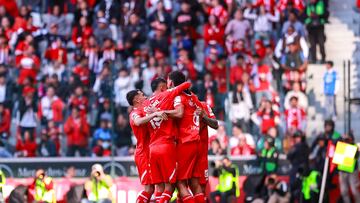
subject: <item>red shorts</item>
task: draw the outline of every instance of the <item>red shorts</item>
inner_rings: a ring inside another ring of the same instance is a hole
[[[167,144],[162,144],[150,147],[150,166],[152,183],[154,184],[163,183],[175,183],[176,181],[177,166],[175,156],[176,158],[176,148],[175,143]]]
[[[150,172],[149,159],[147,155],[139,154],[135,154],[134,156],[136,167],[137,165],[138,175],[139,173],[140,183],[143,185],[150,185],[151,183],[151,177]]]
[[[199,143],[198,141],[191,141],[193,142],[179,143],[177,146],[177,160],[178,164],[177,179],[180,180],[184,180],[189,179],[193,177],[200,177],[200,171],[195,170],[197,167],[194,166],[198,164],[197,163],[198,157]]]
[[[208,143],[206,143],[200,142],[199,153],[199,155],[196,167],[198,168],[195,170],[200,172],[200,174],[199,183],[202,185],[206,185],[208,181],[209,176],[208,175]]]

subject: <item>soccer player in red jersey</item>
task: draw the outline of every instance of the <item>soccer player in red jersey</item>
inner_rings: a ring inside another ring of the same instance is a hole
[[[202,190],[202,191],[205,195],[206,187],[206,186],[208,182],[208,126],[214,129],[218,129],[218,123],[213,112],[212,111],[211,107],[205,102],[201,102],[202,106],[202,108],[197,108],[197,113],[200,117],[200,143],[199,156],[199,160],[197,165],[198,169],[195,169],[201,172],[201,177],[200,175],[199,182],[201,186]]]
[[[149,122],[148,127],[150,134],[150,164],[152,181],[156,186],[156,197],[162,192],[162,194],[159,202],[162,203],[168,202],[171,198],[174,189],[172,185],[176,182],[176,177],[177,165],[175,157],[176,157],[176,148],[175,144],[176,128],[173,119],[166,120],[156,117]],[[168,89],[166,87],[166,80],[159,78],[152,81],[151,85],[154,95],[144,102],[144,110],[147,114],[151,113],[155,108],[160,111],[164,111],[168,114],[175,115],[182,113],[173,109],[174,98],[180,94],[183,91],[191,87],[191,83],[186,82],[174,88]]]
[[[136,166],[137,166],[141,184],[144,185],[144,189],[139,195],[137,199],[136,203],[148,203],[154,191],[154,186],[151,182],[149,163],[149,133],[145,124],[149,122],[152,118],[158,117],[162,119],[167,119],[166,114],[162,111],[155,112],[151,114],[147,115],[142,111],[142,105],[146,98],[141,90],[132,90],[127,93],[126,97],[129,105],[133,106],[133,110],[131,111],[129,116],[130,120],[130,125],[137,140],[137,144],[134,157]]]
[[[200,142],[199,129],[199,117],[196,113],[197,108],[196,103],[199,100],[187,90],[175,98],[174,103],[174,108],[180,113],[176,115],[169,114],[170,118],[172,116],[176,118],[178,130],[177,145],[176,147],[178,168],[177,175],[177,183],[176,185],[179,191],[180,198],[185,202],[190,201],[188,202],[194,201],[201,203],[204,201],[204,195],[201,190],[198,180],[200,174],[194,172],[195,165],[198,159],[198,151]],[[184,74],[179,71],[174,71],[169,74],[168,81],[168,87],[172,87],[180,85],[185,82],[186,79]],[[189,182],[194,196],[191,195],[188,189],[188,182]],[[202,199],[202,202],[197,200]],[[193,197],[198,197],[197,199]]]

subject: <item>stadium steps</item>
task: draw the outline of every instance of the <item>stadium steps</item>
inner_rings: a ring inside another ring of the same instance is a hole
[[[343,60],[351,60],[351,97],[360,97],[360,42],[360,38],[356,35],[360,34],[359,30],[360,18],[360,14],[356,12],[353,9],[354,2],[350,0],[343,0],[341,1],[330,1],[330,8],[331,16],[329,20],[331,23],[326,25],[325,30],[327,36],[326,47],[327,59],[334,61],[334,68],[338,71],[340,79],[340,89],[336,98],[338,115],[336,122],[336,129],[343,134],[344,130],[344,113],[343,109],[345,104],[343,98],[344,97],[343,84],[344,79],[343,72]],[[322,78],[325,71],[325,65],[310,64],[308,68],[308,81],[307,94],[309,98],[307,133],[308,137],[313,137],[313,135],[317,134],[323,130],[324,114],[325,109],[324,104],[325,98],[323,94],[323,80]],[[356,139],[358,142],[360,139],[360,107],[352,106],[352,127],[355,133]]]

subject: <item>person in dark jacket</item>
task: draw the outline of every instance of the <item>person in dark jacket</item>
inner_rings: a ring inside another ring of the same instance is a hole
[[[316,46],[318,45],[320,49],[321,57],[321,63],[325,63],[326,58],[325,49],[325,45],[324,47],[326,37],[324,31],[324,25],[326,21],[325,17],[326,11],[325,6],[323,0],[310,0],[308,4],[305,9],[305,11],[306,17],[305,22],[309,35],[308,35],[310,43],[310,54],[311,60],[310,60],[312,63],[316,62]]]
[[[56,146],[54,141],[49,138],[49,135],[46,129],[43,129],[41,133],[41,140],[38,146],[37,152],[38,154],[38,156],[45,157],[53,157],[57,156]]]
[[[308,144],[307,144],[305,135],[300,131],[298,131],[293,134],[294,141],[295,141],[294,145],[290,150],[287,155],[287,158],[290,162],[292,167],[289,175],[290,177],[290,186],[291,194],[295,197],[300,197],[301,191],[297,184],[297,175],[302,168],[308,168],[308,162],[309,152],[310,150]]]
[[[117,118],[117,120],[115,126],[116,144],[115,142],[117,149],[117,155],[120,156],[125,156],[129,154],[129,150],[132,144],[131,136],[132,136],[131,132],[131,128],[129,124],[129,122],[123,114],[119,114]]]

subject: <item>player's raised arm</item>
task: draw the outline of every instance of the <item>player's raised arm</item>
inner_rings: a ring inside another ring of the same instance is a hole
[[[172,100],[173,99],[185,90],[189,89],[191,87],[191,83],[189,82],[185,82],[181,84],[168,90],[169,92],[170,90],[169,98],[170,96]]]

